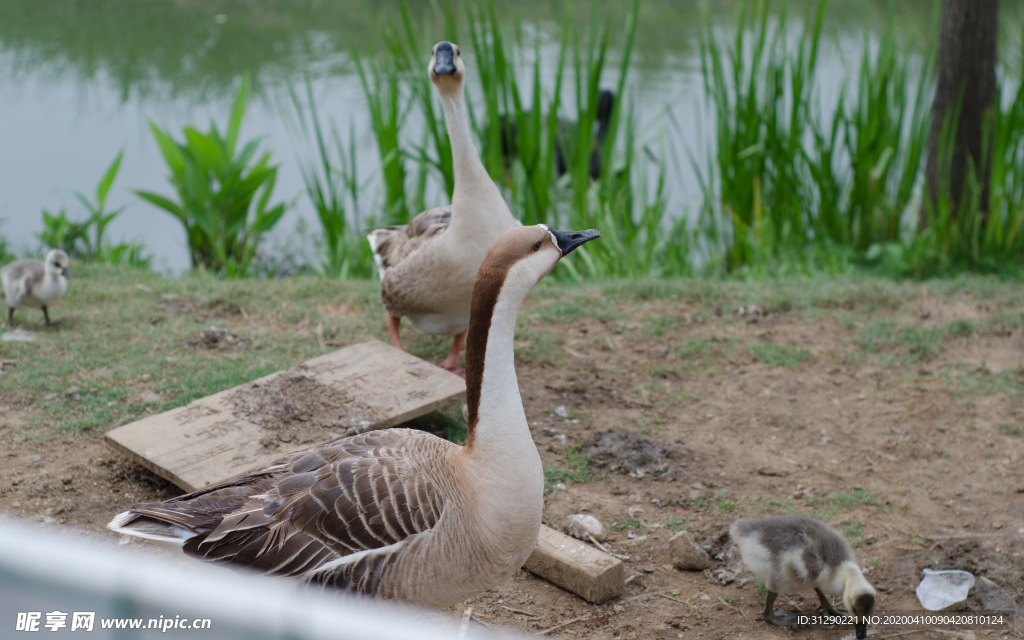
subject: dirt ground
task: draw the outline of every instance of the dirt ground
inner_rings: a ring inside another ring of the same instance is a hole
[[[653,300],[628,307],[628,320],[587,317],[564,323],[532,315],[525,324],[527,338],[546,335],[553,355],[517,364],[525,410],[550,478],[544,523],[563,531],[567,515],[592,513],[609,528],[609,550],[626,557],[627,587],[621,597],[595,607],[523,570],[503,584],[451,610],[457,617],[469,606],[476,624],[531,633],[552,629],[550,638],[852,638],[853,628],[787,631],[757,620],[764,600],[750,574],[731,571],[726,561],[728,523],[737,518],[782,513],[814,514],[847,533],[884,610],[921,610],[914,593],[924,567],[967,569],[980,578],[969,600],[953,608],[1021,610],[1024,601],[1024,409],[1020,381],[1008,392],[978,384],[1024,377],[1024,336],[1019,326],[997,324],[984,304],[923,298],[880,311],[874,320],[898,320],[900,328],[970,327],[922,356],[920,344],[870,334],[869,317],[846,322],[837,313],[800,313],[756,306],[725,310],[685,299]],[[133,503],[170,497],[180,490],[104,447],[99,431],[34,438],[23,422],[33,398],[9,389],[0,398],[0,512],[71,528],[116,543],[104,524]],[[707,572],[681,572],[672,567],[667,540],[687,528],[714,559]],[[988,632],[927,631],[915,636],[895,628],[869,629],[870,637],[984,638]],[[637,435],[603,456],[588,447],[609,430]],[[810,612],[818,605],[815,596],[780,598],[779,607]],[[137,380],[133,394],[155,394],[151,380]],[[991,637],[1023,637],[1019,620],[1016,631],[991,633]],[[637,448],[648,454],[640,462],[627,460]],[[240,319],[230,329],[245,336],[246,324]],[[529,303],[542,310],[545,300]]]

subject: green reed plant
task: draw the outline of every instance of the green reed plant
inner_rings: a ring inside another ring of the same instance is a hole
[[[770,2],[753,0],[743,3],[732,46],[723,44],[711,22],[700,40],[700,53],[705,92],[716,116],[715,151],[701,177],[705,192],[701,223],[715,248],[723,256],[726,269],[770,262],[777,254],[799,251],[807,241],[808,221],[804,212],[800,162],[804,154],[802,141],[814,132],[809,109],[826,1],[821,0],[814,9],[809,5],[795,52],[787,48],[785,4],[774,27],[770,27]]]
[[[927,65],[919,73],[916,89],[909,92],[909,56],[899,53],[891,21],[881,40],[879,51],[873,63],[869,56],[870,46],[865,42],[856,94],[852,107],[839,113],[845,130],[845,151],[850,160],[852,180],[844,217],[847,223],[843,235],[830,238],[836,242],[852,245],[857,252],[864,252],[873,244],[899,242],[903,230],[901,223],[907,212],[921,171],[930,118],[930,100],[933,69]]]
[[[965,268],[986,271],[1021,271],[1024,261],[1024,181],[1024,85],[1019,85],[1012,101],[1005,105],[1000,96],[993,114],[985,121],[982,158],[991,158],[991,170],[969,163],[960,201],[954,202],[950,193],[952,145],[960,108],[953,109],[942,126],[938,162],[938,197],[935,202],[926,197],[923,204],[926,224],[894,254],[892,261],[898,271],[918,275],[930,274]],[[988,211],[982,208],[982,177],[990,174],[990,193]]]
[[[270,205],[278,168],[270,163],[271,152],[264,151],[258,155],[260,140],[255,138],[238,149],[238,138],[249,92],[249,79],[245,77],[233,102],[224,135],[211,120],[209,132],[203,133],[192,127],[184,127],[182,143],[174,140],[169,133],[150,122],[150,127],[171,173],[170,180],[177,193],[178,202],[153,192],[135,191],[139,196],[176,217],[185,228],[193,267],[210,270],[229,278],[243,277],[251,272],[261,237],[276,225],[287,209],[284,203]]]
[[[305,82],[306,100],[305,105],[293,89],[289,88],[293,110],[281,110],[292,117],[288,120],[294,132],[307,147],[315,148],[315,157],[298,158],[299,167],[306,193],[318,216],[323,231],[318,244],[318,259],[311,267],[323,277],[343,279],[372,276],[373,260],[369,247],[362,234],[365,221],[361,215],[360,200],[361,185],[358,180],[354,128],[350,127],[348,143],[344,142],[333,121],[328,134],[321,120],[308,75]]]
[[[0,263],[4,264],[15,259],[13,248],[6,236],[0,234]],[[0,218],[0,227],[6,222],[6,218]]]
[[[400,26],[389,26],[388,46],[397,68],[404,74],[411,89],[414,101],[418,105],[424,119],[425,129],[425,142],[417,148],[414,156],[420,165],[414,207],[417,211],[429,208],[422,200],[425,191],[426,167],[431,167],[440,175],[446,194],[450,199],[454,191],[454,169],[450,141],[440,105],[433,86],[424,70],[423,54],[433,43],[432,33],[427,31],[424,40],[417,37],[408,3],[404,0],[400,0],[400,6],[402,21]],[[445,37],[457,42],[458,36],[455,12],[450,0],[446,0],[442,14],[445,30]]]
[[[475,13],[468,6],[467,13],[471,28],[471,38],[485,100],[483,118],[474,118],[480,139],[485,166],[494,179],[508,188],[514,208],[524,224],[552,223],[554,218],[552,188],[555,184],[554,163],[562,122],[558,119],[570,30],[564,29],[555,70],[555,86],[546,100],[542,90],[541,54],[539,37],[534,41],[531,85],[532,99],[527,104],[518,82],[516,69],[527,64],[524,54],[528,49],[521,30],[517,30],[512,39],[502,36],[493,3]],[[514,42],[516,46],[506,48],[508,42]]]
[[[381,173],[385,190],[384,211],[384,223],[389,224],[404,224],[410,220],[410,213],[406,195],[406,182],[405,155],[402,151],[400,135],[406,120],[410,103],[403,95],[402,87],[403,73],[393,64],[394,52],[383,60],[365,59],[353,49],[353,56],[367,103],[381,158]]]

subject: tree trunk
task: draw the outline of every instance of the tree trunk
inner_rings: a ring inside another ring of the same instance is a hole
[[[988,212],[990,157],[983,158],[983,129],[986,117],[992,113],[996,105],[997,93],[995,68],[997,59],[998,0],[943,0],[941,22],[938,75],[929,136],[926,172],[927,192],[932,204],[937,204],[942,182],[947,178],[939,165],[943,126],[947,119],[954,117],[959,101],[960,111],[952,141],[952,157],[947,159],[949,170],[949,191],[954,207],[959,203],[971,162],[976,169],[981,185],[981,211],[983,215]],[[921,208],[921,226],[927,226],[926,206]]]

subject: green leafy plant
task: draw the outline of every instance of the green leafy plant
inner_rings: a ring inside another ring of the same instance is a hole
[[[83,223],[71,221],[63,209],[58,213],[54,214],[44,209],[42,213],[43,223],[43,230],[34,234],[45,247],[62,250],[71,257],[83,259],[86,255],[86,242],[89,226],[88,222]]]
[[[178,142],[153,122],[150,127],[171,173],[170,179],[177,192],[178,202],[152,192],[136,191],[139,196],[176,217],[186,230],[193,267],[208,269],[230,278],[246,276],[252,267],[261,237],[279,221],[286,209],[284,203],[269,205],[277,175],[277,166],[270,164],[270,151],[265,151],[257,157],[260,141],[256,138],[238,149],[238,138],[249,92],[249,80],[245,77],[234,101],[224,136],[212,121],[209,132],[203,133],[192,127],[186,127],[183,132],[184,142]]]
[[[74,258],[111,264],[123,264],[145,268],[149,268],[153,256],[146,255],[143,243],[139,241],[125,242],[114,245],[107,240],[107,226],[125,210],[123,206],[108,212],[106,206],[107,198],[118,173],[124,155],[122,150],[107,168],[95,189],[95,201],[91,201],[79,191],[72,192],[85,209],[88,216],[84,222],[75,222],[69,219],[64,209],[55,215],[43,209],[42,213],[44,230],[35,235],[46,247],[61,249]]]

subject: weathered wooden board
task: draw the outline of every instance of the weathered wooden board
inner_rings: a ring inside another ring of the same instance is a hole
[[[465,381],[455,375],[378,340],[355,345],[315,358],[297,366],[192,402],[185,406],[114,429],[105,435],[105,442],[187,491],[199,489],[270,462],[289,452],[329,442],[354,433],[390,427],[465,398]],[[273,423],[250,416],[245,410],[255,405],[273,411],[275,396],[243,402],[264,389],[296,381],[306,387],[313,387],[329,397],[338,415],[314,442],[279,442]]]
[[[621,594],[625,588],[625,571],[622,561],[587,544],[542,525],[536,546],[524,566],[526,570],[595,604],[601,604]]]

